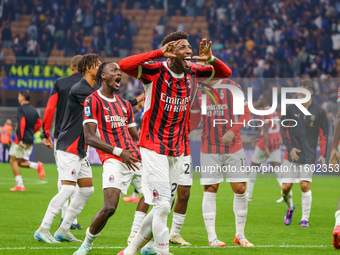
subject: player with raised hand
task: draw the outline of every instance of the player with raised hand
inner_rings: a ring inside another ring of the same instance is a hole
[[[188,42],[188,34],[181,31],[172,33],[165,37],[162,42],[162,48],[157,50],[142,54],[131,56],[121,60],[119,64],[122,71],[141,80],[144,86],[145,94],[145,107],[139,145],[143,162],[143,173],[142,184],[146,203],[154,206],[142,223],[138,233],[125,250],[118,253],[127,255],[136,254],[153,235],[155,242],[157,253],[164,255],[169,254],[169,231],[167,227],[167,219],[171,207],[172,197],[176,191],[178,184],[184,150],[185,138],[188,134],[189,120],[190,91],[192,84],[192,75],[198,77],[227,77],[231,76],[231,71],[223,62],[212,55],[211,44],[207,45],[207,40],[203,39],[200,46],[200,56],[193,57],[191,46]],[[191,63],[192,58],[210,62],[212,66],[205,67]],[[147,62],[163,57],[168,59],[163,62]]]
[[[118,64],[105,62],[99,68],[97,75],[97,82],[100,88],[86,99],[84,107],[85,111],[84,128],[84,135],[87,144],[97,149],[98,154],[103,164],[103,185],[104,201],[102,209],[95,215],[90,226],[86,232],[86,237],[82,245],[74,254],[89,254],[94,240],[97,238],[109,219],[116,211],[121,194],[126,194],[128,188],[136,172],[140,172],[142,167],[140,154],[137,146],[135,142],[139,140],[131,104],[127,101],[119,97],[116,93],[120,87],[121,75],[121,71]],[[139,203],[140,208],[148,209],[148,205],[144,203],[144,198],[142,198]],[[139,178],[137,190],[141,193],[141,176],[139,173]]]
[[[57,243],[61,241],[82,242],[71,234],[70,229],[73,221],[81,212],[87,201],[94,191],[92,180],[92,170],[87,157],[87,149],[83,132],[82,124],[84,119],[83,112],[83,106],[86,98],[99,88],[96,84],[96,76],[98,68],[102,61],[97,54],[86,54],[80,60],[78,64],[78,70],[84,77],[71,88],[69,95],[65,114],[58,139],[57,146],[57,154],[59,165],[60,179],[62,182],[62,186],[57,195],[53,197],[50,202],[42,222],[39,228],[33,236],[36,240],[48,243]],[[54,237],[49,232],[54,219],[59,213],[63,204],[69,199],[75,191],[77,182],[79,186],[79,191],[71,202],[62,223],[57,231],[55,232]]]
[[[47,105],[45,109],[43,123],[43,140],[45,145],[49,148],[54,148],[54,155],[57,168],[58,172],[58,183],[57,181],[58,191],[59,191],[61,187],[61,183],[58,165],[58,160],[56,150],[56,146],[62,123],[63,117],[65,113],[66,109],[69,92],[72,86],[76,83],[80,81],[82,77],[78,72],[78,62],[82,56],[77,54],[76,56],[72,57],[70,66],[72,75],[65,77],[60,78],[55,81],[53,85]],[[55,125],[54,134],[54,143],[53,141],[50,132],[52,124],[55,111],[56,111]],[[61,218],[63,221],[68,205],[68,201],[62,206],[61,214]],[[72,224],[70,229],[82,229],[82,227],[77,223],[77,217]],[[76,184],[76,190],[70,198],[73,199],[79,188]]]
[[[329,161],[330,167],[334,168],[333,169],[333,170],[337,170],[339,169],[339,165],[340,155],[338,145],[339,147],[340,137],[340,87],[339,85],[338,94],[338,100],[337,98],[338,109],[336,117],[334,124],[334,131],[332,149]],[[336,221],[335,226],[333,233],[333,239],[332,241],[333,245],[336,249],[340,249],[340,198],[339,196],[338,209],[335,214]]]
[[[254,152],[252,156],[252,161],[251,165],[253,170],[249,174],[248,178],[247,189],[248,201],[252,201],[252,195],[257,175],[257,172],[261,164],[265,162],[270,162],[273,167],[278,170],[281,165],[281,151],[280,147],[281,139],[279,122],[280,118],[276,110],[275,112],[269,115],[261,116],[260,118],[264,123],[263,127],[260,128],[260,134]],[[272,97],[270,93],[265,93],[260,96],[258,100],[259,106],[262,110],[267,110],[271,107],[272,103]],[[277,171],[277,180],[281,188],[282,185],[279,171]],[[283,202],[282,196],[277,202]],[[290,192],[292,196],[292,191],[290,191]]]
[[[281,132],[282,140],[287,149],[285,153],[282,165],[282,195],[287,206],[287,211],[283,222],[287,225],[291,225],[292,218],[295,208],[290,191],[294,183],[300,183],[302,194],[302,217],[300,223],[300,227],[309,227],[309,220],[312,201],[312,193],[310,187],[313,174],[316,168],[315,162],[318,139],[320,136],[320,144],[321,156],[316,160],[321,161],[322,167],[325,165],[328,131],[328,124],[326,115],[323,109],[312,101],[312,97],[308,102],[302,104],[312,115],[306,115],[295,105],[288,105],[286,111],[286,115],[281,115],[281,122],[284,121],[285,125],[281,127]],[[307,89],[313,95],[315,89],[312,81],[308,79],[299,80],[299,87]],[[298,98],[305,98],[305,93],[299,93]]]

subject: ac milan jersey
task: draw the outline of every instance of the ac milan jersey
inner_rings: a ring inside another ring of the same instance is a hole
[[[37,132],[42,126],[42,121],[36,109],[34,108],[29,104],[24,104],[18,108],[17,115],[17,123],[18,123],[16,131],[16,136],[14,142],[14,143],[18,143],[22,140],[24,144],[33,144],[34,138],[33,136],[35,132]]]
[[[268,142],[267,147],[269,148],[269,152],[279,148],[280,146],[281,135],[280,134],[280,121],[278,113],[276,111],[270,115],[260,116],[260,118],[264,123],[268,123]],[[261,126],[260,131],[259,140],[257,144],[258,147],[262,150],[264,150],[264,142],[263,129]],[[266,107],[261,110],[265,109],[269,109],[271,107]]]
[[[130,103],[117,95],[112,99],[103,96],[99,90],[90,95],[85,101],[84,107],[85,115],[83,124],[90,122],[97,123],[97,135],[104,141],[114,147],[118,147],[124,150],[139,150],[136,144],[133,140],[129,132],[128,128],[136,126],[132,107]],[[121,158],[111,154],[101,151],[97,149],[98,154],[103,164],[107,159],[112,158],[122,162]],[[140,153],[135,151],[132,155],[141,161]]]
[[[206,115],[202,115],[202,121],[203,127],[201,139],[201,152],[208,154],[225,154],[234,153],[243,148],[243,146],[240,134],[240,130],[244,125],[242,124],[247,122],[250,118],[250,113],[248,108],[246,99],[244,97],[244,108],[245,114],[243,115],[237,116],[233,114],[233,101],[234,99],[232,93],[227,88],[218,88],[214,90],[219,94],[219,98],[213,98],[208,95],[206,99],[207,105],[207,110]],[[233,131],[235,135],[232,141],[227,145],[222,143],[222,137],[229,130]],[[228,79],[218,81],[215,85],[219,85],[223,84],[236,86],[242,90],[238,84]],[[202,90],[199,90],[198,95],[199,105],[201,105]],[[236,123],[243,123],[241,124],[234,124]]]
[[[188,133],[189,127],[189,118],[190,90],[193,83],[191,75],[187,73],[175,74],[169,69],[168,62],[163,62],[147,63],[147,61],[163,57],[162,50],[157,50],[151,52],[128,57],[120,61],[119,65],[122,71],[141,80],[144,86],[145,94],[145,101],[144,112],[139,145],[154,151],[159,154],[178,157],[184,153],[185,145],[185,138]],[[217,76],[227,77],[231,74],[231,70],[220,60],[213,66],[202,66],[191,63],[191,71],[194,76],[199,77],[214,77],[216,71]]]
[[[82,124],[84,119],[83,112],[83,107],[85,99],[91,94],[99,88],[95,83],[93,89],[89,84],[83,77],[81,80],[72,87],[69,94],[68,99],[66,110],[63,119],[60,133],[58,139],[57,146],[57,150],[61,150],[72,153],[79,156],[80,158],[84,158],[86,155],[86,146],[84,137]]]
[[[43,137],[46,138],[50,137],[50,132],[55,111],[56,110],[55,128],[54,133],[54,138],[57,139],[59,135],[62,123],[62,120],[66,109],[68,97],[70,90],[73,85],[81,80],[82,76],[78,73],[75,73],[69,76],[63,77],[58,79],[54,82],[52,90],[51,90],[49,99],[45,110],[43,122],[44,126],[43,133]]]

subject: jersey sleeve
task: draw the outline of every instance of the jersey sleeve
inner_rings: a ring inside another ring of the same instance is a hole
[[[50,93],[50,96],[48,100],[46,108],[44,113],[43,122],[43,138],[49,138],[50,136],[50,132],[53,120],[54,115],[57,105],[59,97],[58,90],[58,81],[57,79],[54,83],[54,84]]]
[[[281,118],[281,122],[284,121],[287,123],[285,126],[281,125],[280,130],[283,144],[285,145],[289,153],[293,148],[293,144],[292,146],[289,136],[289,125],[293,124],[292,123],[292,122],[288,120],[291,119],[290,114],[291,110],[292,112],[291,106],[288,106],[287,109],[286,115],[282,115]]]
[[[213,78],[228,78],[232,73],[231,69],[225,64],[220,60],[218,60],[216,64],[208,66],[204,66],[195,64],[192,64],[191,69],[191,70],[195,75],[197,77],[203,77],[208,78],[205,82]]]
[[[34,133],[35,133],[40,130],[40,129],[43,125],[43,123],[40,117],[38,116],[36,120],[36,122],[34,126]]]
[[[152,76],[158,73],[159,73],[160,64],[162,64],[158,62],[154,63],[146,63],[149,61],[163,57],[163,52],[160,49],[146,53],[130,56],[121,60],[119,63],[121,70],[129,75],[141,80],[143,84],[147,84],[151,83]]]
[[[26,126],[26,119],[24,115],[23,110],[20,108],[19,108],[17,116],[18,125],[17,128],[17,135],[18,141],[22,141],[23,137],[24,137],[24,133]]]
[[[84,118],[83,125],[87,123],[94,123],[98,124],[98,113],[97,108],[98,110],[97,100],[92,96],[88,96],[84,102]]]
[[[320,121],[319,130],[320,144],[320,148],[321,156],[326,157],[327,146],[328,136],[328,121],[326,117],[326,114],[323,109],[320,114]]]
[[[85,86],[81,86],[79,87],[78,87],[76,91],[73,92],[75,92],[75,96],[76,96],[79,103],[79,104],[84,105],[85,100],[88,96],[92,94],[93,91],[88,87],[82,88]]]
[[[136,125],[135,121],[134,120],[134,114],[133,109],[130,103],[127,101],[128,110],[127,111],[127,118],[126,122],[128,123],[126,123],[128,128],[133,127],[137,126]]]

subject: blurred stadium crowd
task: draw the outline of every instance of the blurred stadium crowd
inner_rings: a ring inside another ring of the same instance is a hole
[[[213,51],[216,56],[226,62],[233,71],[233,78],[238,79],[243,88],[253,87],[255,99],[267,89],[274,86],[296,86],[296,78],[314,78],[316,87],[315,101],[322,104],[328,115],[328,119],[332,122],[337,110],[336,100],[339,83],[336,78],[340,78],[340,0],[232,0],[228,1],[218,0],[76,0],[55,0],[51,1],[35,0],[1,0],[0,24],[2,28],[0,44],[0,62],[4,57],[4,49],[12,49],[16,57],[28,56],[35,57],[35,63],[44,64],[53,47],[63,51],[64,57],[76,54],[85,54],[92,51],[107,57],[125,57],[133,52],[133,38],[138,32],[139,24],[133,17],[129,19],[124,16],[121,9],[163,9],[164,13],[154,30],[151,44],[153,49],[157,49],[165,33],[174,31],[168,24],[172,16],[205,16],[210,38],[213,42]],[[11,31],[11,22],[18,20],[21,14],[33,14],[26,32],[20,35]],[[140,82],[130,78],[121,92],[128,99],[139,94],[142,89]],[[191,34],[190,41],[196,55],[203,35],[199,28],[195,34]],[[92,35],[91,48],[84,44],[83,37]],[[186,24],[180,23],[176,30],[186,30]],[[107,4],[114,8],[110,12]]]

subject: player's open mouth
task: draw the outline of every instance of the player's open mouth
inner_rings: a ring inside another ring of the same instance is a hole
[[[120,83],[121,79],[120,77],[115,79],[116,86],[120,87]]]
[[[191,57],[185,57],[183,60],[183,64],[184,68],[189,69],[191,66]]]

